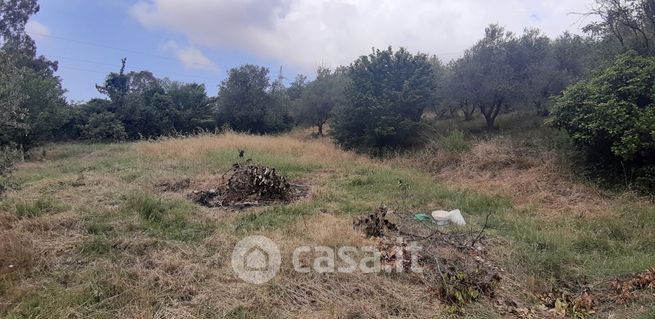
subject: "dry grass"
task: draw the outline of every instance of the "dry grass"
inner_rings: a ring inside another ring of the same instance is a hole
[[[222,134],[220,138],[210,134],[181,139],[177,138],[170,138],[149,142],[139,142],[134,145],[137,152],[144,155],[176,161],[201,157],[218,149],[233,150],[235,155],[241,149],[246,150],[246,157],[253,152],[257,152],[292,156],[302,163],[318,162],[323,163],[337,163],[345,161],[369,164],[373,162],[367,158],[343,151],[339,149],[327,139],[314,139],[310,141],[303,141],[289,135],[275,136],[256,136],[240,133],[229,132]]]
[[[454,187],[486,192],[492,194],[497,194],[510,199],[518,208],[534,209],[553,217],[563,214],[592,217],[606,217],[616,211],[616,196],[595,186],[582,182],[574,177],[568,165],[552,150],[536,150],[514,146],[504,139],[476,140],[469,151],[455,153],[442,151],[437,147],[428,148],[409,156],[404,156],[390,160],[391,165],[408,166],[433,173],[442,181]]]
[[[594,186],[575,181],[567,167],[553,151],[537,152],[530,152],[514,149],[510,146],[501,144],[496,141],[487,141],[476,144],[471,151],[470,156],[464,156],[460,166],[453,170],[440,172],[439,177],[450,184],[475,189],[498,193],[508,197],[519,207],[533,208],[537,207],[545,213],[564,214],[573,214],[579,216],[602,217],[613,213],[613,204],[609,194]]]
[[[32,269],[37,258],[34,249],[32,240],[22,232],[14,231],[5,231],[0,234],[0,277],[8,276],[14,273],[28,272]]]
[[[243,149],[256,160],[280,165],[296,173],[295,179],[311,185],[313,195],[299,204],[315,210],[313,202],[335,194],[324,186],[328,179],[347,177],[349,171],[364,167],[370,170],[381,165],[367,158],[339,150],[326,139],[300,139],[290,136],[254,136],[232,133],[220,135],[203,135],[181,139],[166,139],[103,147],[76,145],[51,148],[44,161],[20,164],[16,177],[20,187],[7,193],[0,206],[7,212],[0,214],[0,269],[24,269],[19,275],[2,281],[0,313],[17,316],[68,318],[95,317],[155,318],[193,318],[211,316],[233,318],[304,317],[309,318],[344,317],[425,317],[440,309],[439,305],[420,300],[426,288],[384,275],[328,274],[298,274],[288,263],[270,284],[259,286],[242,283],[233,273],[229,261],[232,248],[243,235],[233,231],[243,217],[233,212],[174,204],[184,200],[188,189],[215,184],[221,172],[235,160],[236,150]],[[373,244],[352,230],[350,217],[329,213],[320,213],[299,219],[291,219],[290,224],[258,231],[279,243],[282,252],[289,260],[295,246],[307,244],[334,247],[340,245],[364,246]],[[148,205],[173,205],[173,211],[187,211],[185,223],[210,224],[214,230],[204,239],[187,242],[172,240],[148,228],[159,226],[125,210],[126,200],[142,192],[156,200]],[[165,193],[158,185],[187,179],[188,185]],[[27,207],[30,214],[18,217],[17,210],[20,205]],[[263,214],[267,208],[257,208],[242,214]]]
[[[480,143],[460,154],[424,153],[425,157],[400,158],[383,163],[338,149],[326,139],[301,139],[294,135],[261,136],[227,133],[115,145],[56,145],[49,150],[44,161],[21,164],[13,178],[18,187],[8,192],[0,201],[0,316],[43,318],[204,318],[208,317],[231,318],[425,318],[446,316],[445,307],[434,299],[425,277],[412,274],[304,274],[296,272],[285,262],[279,275],[266,285],[253,285],[241,282],[231,270],[230,259],[233,247],[244,236],[258,234],[272,238],[280,247],[284,260],[290,260],[293,249],[299,245],[350,246],[360,247],[376,244],[352,229],[352,214],[362,214],[384,202],[392,205],[403,193],[398,191],[397,180],[401,178],[416,189],[411,195],[413,211],[439,205],[465,209],[467,221],[475,225],[487,211],[503,212],[509,209],[502,200],[484,195],[477,195],[477,191],[504,194],[519,206],[534,206],[550,214],[581,210],[591,215],[616,201],[599,195],[594,189],[563,177],[555,157],[545,154],[525,154],[494,141]],[[246,149],[246,156],[292,174],[292,179],[311,185],[311,196],[297,203],[272,207],[261,207],[239,212],[196,206],[185,201],[185,187],[164,192],[158,185],[189,179],[188,189],[214,184],[235,159],[238,149]],[[423,171],[430,166],[439,179],[453,186],[476,190],[461,192],[439,185]],[[501,258],[511,263],[516,254],[514,250],[503,251]],[[482,317],[494,312],[480,308],[470,313]],[[153,212],[162,219],[150,220],[143,218]],[[193,230],[201,233],[190,237],[184,230]],[[511,287],[524,277],[507,283]]]

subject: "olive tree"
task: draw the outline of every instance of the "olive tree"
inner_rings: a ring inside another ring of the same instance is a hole
[[[317,76],[315,80],[306,85],[299,100],[298,121],[302,124],[315,126],[318,134],[322,136],[324,132],[323,128],[326,122],[332,117],[332,113],[335,108],[343,103],[344,99],[344,91],[347,79],[343,72],[333,71],[328,68],[320,67],[317,71]]]

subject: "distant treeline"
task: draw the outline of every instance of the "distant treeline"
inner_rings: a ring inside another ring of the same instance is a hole
[[[25,151],[43,142],[76,139],[96,141],[119,141],[226,128],[258,134],[284,132],[296,126],[314,126],[318,135],[326,134],[325,125],[329,123],[331,137],[342,147],[374,155],[418,144],[425,110],[429,110],[441,118],[462,116],[466,121],[478,115],[484,117],[486,130],[494,130],[497,117],[505,112],[522,112],[545,116],[548,124],[565,130],[590,162],[598,161],[610,171],[620,167],[631,179],[650,180],[655,186],[655,61],[655,3],[651,0],[599,0],[589,13],[599,19],[584,28],[585,36],[565,33],[552,40],[536,29],[527,29],[521,34],[515,34],[498,25],[487,26],[484,37],[467,50],[462,57],[446,64],[428,53],[412,53],[406,49],[377,49],[347,65],[335,69],[319,68],[313,81],[300,74],[288,86],[282,77],[272,79],[268,68],[247,64],[230,70],[227,78],[219,84],[218,97],[208,97],[204,85],[181,83],[156,77],[149,71],[125,72],[126,59],[119,71],[108,75],[104,83],[95,87],[107,97],[71,105],[66,103],[60,79],[55,75],[57,63],[36,55],[35,43],[25,32],[25,23],[39,9],[36,0],[0,0],[0,33],[2,40],[0,57],[0,146]]]

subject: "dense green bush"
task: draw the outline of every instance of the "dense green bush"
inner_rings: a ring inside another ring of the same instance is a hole
[[[211,101],[207,96],[204,85],[181,83],[155,77],[151,72],[145,71],[124,73],[125,59],[119,73],[112,73],[107,76],[104,86],[97,86],[98,90],[107,96],[110,100],[100,100],[94,99],[80,106],[83,115],[90,116],[94,113],[100,113],[107,112],[115,115],[120,122],[127,137],[121,137],[119,125],[111,118],[111,126],[106,132],[98,132],[100,136],[87,135],[81,134],[83,138],[98,139],[138,139],[144,137],[148,138],[179,133],[193,133],[200,130],[210,130],[216,127],[212,112]],[[102,136],[110,132],[118,133],[114,136]],[[107,114],[94,116],[108,117]],[[87,124],[92,127],[92,123]]]
[[[425,108],[433,106],[437,97],[437,76],[427,54],[413,54],[402,48],[395,52],[389,47],[387,50],[376,50],[370,55],[361,57],[350,66],[348,73],[351,80],[346,87],[344,105],[336,109],[332,126],[332,135],[336,142],[344,148],[379,154],[386,149],[393,149],[410,145],[416,141],[420,119]]]
[[[80,127],[81,137],[93,141],[121,141],[126,139],[127,135],[124,127],[122,123],[115,114],[108,112],[103,112],[91,114],[86,123]]]
[[[655,57],[643,57],[632,54],[624,54],[617,57],[612,65],[598,73],[588,81],[580,82],[567,89],[562,97],[558,98],[549,120],[551,124],[568,132],[574,142],[586,152],[590,164],[600,173],[621,178],[633,182],[637,182],[639,187],[655,189],[654,169],[655,165]]]
[[[284,88],[280,82],[270,82],[268,68],[248,64],[229,70],[227,78],[220,84],[216,107],[217,121],[226,124],[235,131],[257,133],[274,133],[288,130],[292,128],[293,122],[288,109]]]

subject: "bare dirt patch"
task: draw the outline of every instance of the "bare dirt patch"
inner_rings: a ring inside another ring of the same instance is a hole
[[[160,182],[155,185],[155,189],[160,192],[179,192],[188,189],[191,185],[191,178],[183,178],[181,179],[177,179],[165,180]]]

